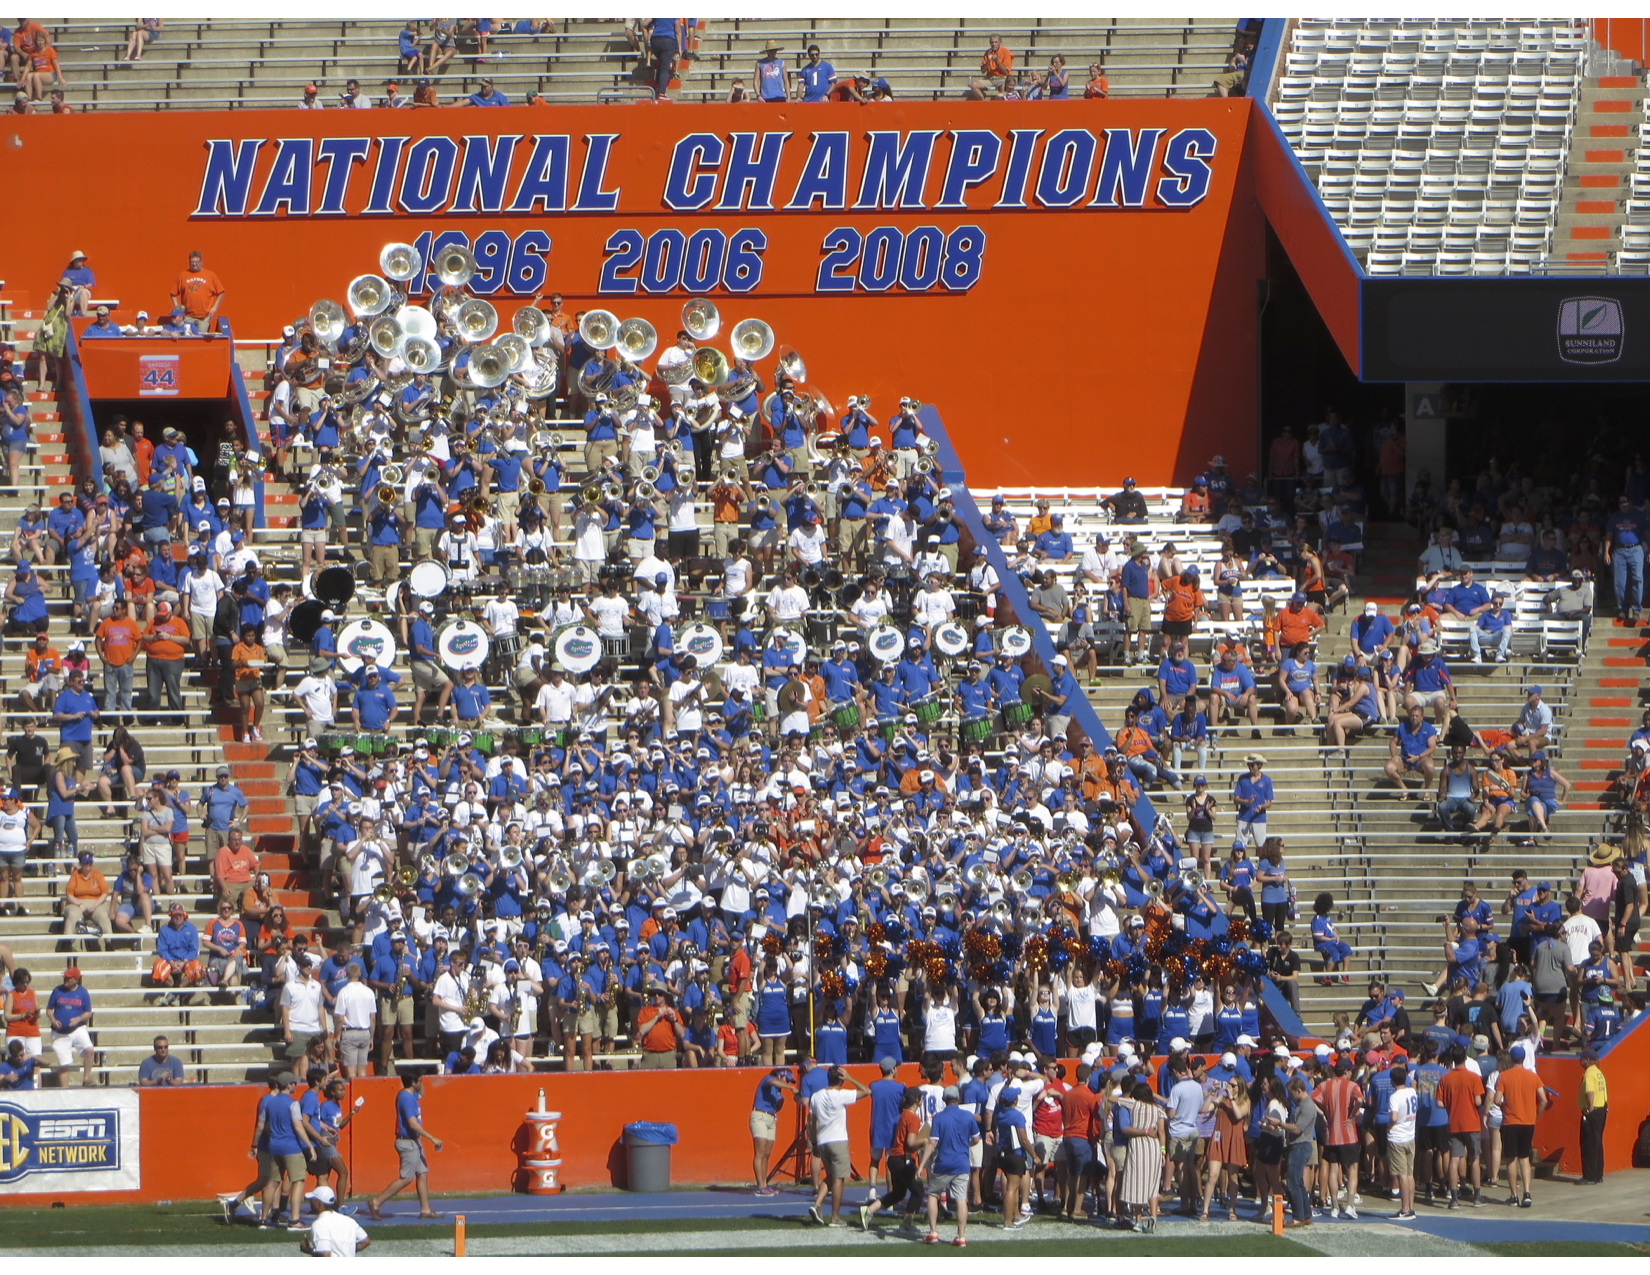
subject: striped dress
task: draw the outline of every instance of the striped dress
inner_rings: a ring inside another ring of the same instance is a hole
[[[1126,1205],[1141,1206],[1150,1204],[1156,1196],[1160,1185],[1163,1161],[1162,1144],[1156,1136],[1131,1136],[1126,1139],[1127,1153],[1121,1188],[1121,1199]],[[1131,1129],[1151,1128],[1155,1133],[1164,1116],[1161,1109],[1153,1102],[1139,1102],[1132,1100],[1123,1100],[1128,1111]]]

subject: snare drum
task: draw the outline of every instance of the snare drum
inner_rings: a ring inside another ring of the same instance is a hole
[[[1017,702],[1004,705],[1002,711],[1005,729],[1012,731],[1020,730],[1029,724],[1034,716],[1034,712],[1031,706],[1022,702]]]
[[[318,749],[323,755],[336,756],[340,753],[345,743],[353,742],[352,737],[340,732],[325,732],[318,737]]]
[[[532,725],[517,728],[514,734],[517,743],[524,748],[536,748],[542,744],[544,737],[544,730],[542,726]]]
[[[615,661],[622,661],[627,655],[629,651],[629,634],[614,635],[601,635],[602,650],[604,658]]]
[[[938,721],[943,714],[944,706],[938,697],[931,696],[919,701],[913,706],[912,710],[920,725],[926,726]]]
[[[764,699],[759,696],[751,701],[751,712],[752,720],[756,722],[764,722],[767,718],[767,711]]]
[[[439,726],[432,726],[425,733],[433,750],[443,750],[453,744],[456,739],[456,732],[450,728]]]
[[[992,732],[990,719],[985,717],[965,720],[961,723],[960,733],[963,743],[983,743],[988,740]]]
[[[477,731],[472,733],[472,746],[485,757],[491,756],[494,750],[495,743],[493,734],[489,731]]]
[[[851,702],[847,702],[839,705],[831,710],[830,717],[833,724],[840,729],[853,729],[858,727],[860,722],[860,713],[857,705]]]
[[[382,756],[387,754],[389,740],[387,736],[382,734],[363,735],[358,742],[358,750],[363,743],[366,751],[373,756]]]

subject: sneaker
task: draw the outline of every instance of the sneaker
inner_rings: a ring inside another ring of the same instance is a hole
[[[290,1224],[285,1228],[290,1232],[306,1232],[310,1230],[309,1224],[298,1221]]]
[[[1436,996],[1438,988],[1438,984],[1434,983],[1423,983],[1423,988],[1429,997]]]
[[[814,1205],[810,1205],[807,1212],[807,1216],[812,1223],[819,1225],[824,1225],[824,1219],[818,1207]]]
[[[1528,1209],[1533,1207],[1533,1201],[1530,1195],[1527,1193],[1522,1196],[1519,1207]]]
[[[238,1198],[234,1196],[220,1196],[219,1200],[222,1210],[224,1223],[233,1225]]]
[[[1348,1205],[1343,1213],[1348,1220],[1358,1220],[1358,1213],[1356,1207]]]
[[[845,1228],[847,1224],[840,1218],[833,1218],[826,1223],[827,1228]]]
[[[1338,1203],[1330,1211],[1330,1217],[1333,1219],[1339,1219],[1343,1213],[1341,1207]]]
[[[954,1247],[966,1247],[967,1243],[966,1239],[960,1236],[952,1238],[951,1245]]]
[[[921,1242],[925,1244],[936,1244],[940,1241],[936,1232],[928,1231],[922,1237]]]
[[[1354,1193],[1352,1197],[1352,1204],[1355,1206],[1362,1203],[1362,1194]]]
[[[1022,1204],[1020,1211],[1021,1217],[1029,1217],[1033,1215],[1034,1210],[1032,1205],[1029,1201]]]
[[[1405,1211],[1401,1211],[1393,1215],[1391,1220],[1402,1221],[1415,1220],[1417,1216],[1413,1209]]]
[[[1458,1200],[1455,1193],[1451,1192],[1448,1198],[1447,1209],[1451,1211],[1457,1210],[1458,1206]]]
[[[1515,1194],[1510,1196],[1504,1203],[1507,1207],[1519,1207],[1519,1197]]]
[[[858,1210],[860,1228],[863,1232],[868,1230],[869,1209],[868,1205],[862,1205]]]

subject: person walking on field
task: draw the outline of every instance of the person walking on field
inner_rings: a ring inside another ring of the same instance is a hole
[[[424,1219],[438,1219],[444,1215],[431,1210],[428,1191],[428,1168],[421,1143],[427,1139],[437,1153],[443,1149],[443,1142],[428,1131],[422,1122],[420,1098],[422,1094],[423,1075],[415,1073],[402,1073],[403,1092],[396,1098],[396,1128],[394,1144],[399,1158],[399,1177],[369,1203],[369,1213],[374,1220],[382,1220],[382,1206],[409,1185],[415,1184],[420,1206],[419,1218]]]

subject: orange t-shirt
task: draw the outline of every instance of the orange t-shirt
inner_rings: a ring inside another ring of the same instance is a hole
[[[907,1109],[900,1113],[888,1149],[890,1156],[906,1156],[911,1155],[910,1138],[917,1133],[921,1126],[921,1122],[915,1110]]]
[[[62,672],[62,655],[54,648],[49,646],[45,652],[39,652],[33,647],[28,648],[25,654],[25,664],[27,680],[33,682],[49,674]]]
[[[38,1018],[39,1009],[37,995],[32,987],[25,990],[13,990],[8,1013],[28,1015],[28,1016],[8,1022],[6,1026],[6,1035],[10,1037],[38,1037],[40,1033]]]
[[[658,1053],[674,1051],[677,1041],[676,1027],[673,1021],[665,1017],[664,1011],[650,1005],[643,1008],[637,1017],[637,1033],[642,1047],[645,1051]]]
[[[1538,1098],[1541,1082],[1539,1076],[1522,1065],[1515,1065],[1498,1073],[1496,1081],[1504,1125],[1516,1125],[1533,1126],[1537,1121]]]
[[[1145,755],[1153,746],[1148,732],[1138,727],[1125,727],[1119,730],[1114,740],[1115,745],[1122,754],[1127,757]]]
[[[236,643],[232,649],[231,655],[235,670],[235,682],[257,682],[261,677],[261,667],[266,658],[264,648],[259,644]],[[255,661],[259,667],[252,667]]]
[[[987,50],[981,61],[981,71],[989,76],[1007,76],[1012,72],[1014,56],[1007,46],[1000,46],[995,50]]]
[[[205,318],[215,302],[225,291],[219,277],[208,268],[195,271],[183,271],[178,276],[172,293],[175,303],[183,307],[187,316],[193,319]]]
[[[153,625],[150,630],[147,651],[151,658],[163,660],[181,660],[185,658],[188,638],[188,625],[175,615]]]
[[[1207,515],[1210,506],[1208,494],[1201,495],[1193,491],[1188,491],[1183,495],[1181,511],[1182,515]]]
[[[1476,1102],[1484,1092],[1484,1086],[1480,1077],[1465,1067],[1461,1066],[1451,1070],[1437,1083],[1435,1101],[1445,1107],[1449,1114],[1449,1129],[1451,1133],[1475,1133],[1481,1130],[1481,1116]]]
[[[1072,1087],[1061,1095],[1063,1121],[1062,1136],[1068,1138],[1085,1139],[1090,1136],[1094,1113],[1099,1101],[1099,1096],[1085,1084]]]
[[[1298,613],[1287,607],[1278,613],[1278,630],[1280,642],[1283,647],[1292,647],[1298,643],[1310,641],[1314,630],[1325,627],[1323,619],[1311,608],[1303,606]]]
[[[1107,79],[1103,74],[1089,79],[1086,84],[1084,95],[1085,99],[1104,99],[1109,97],[1109,85]]]
[[[104,663],[117,667],[126,666],[135,658],[143,631],[140,625],[130,619],[120,620],[111,618],[103,621],[96,631]]]
[[[1183,584],[1178,576],[1164,581],[1163,588],[1166,596],[1164,615],[1164,621],[1182,622],[1191,620],[1196,611],[1204,605],[1204,598],[1197,586]]]
[[[73,898],[95,898],[109,895],[109,889],[106,877],[94,867],[89,875],[83,875],[77,870],[70,874],[64,892],[66,896]]]

